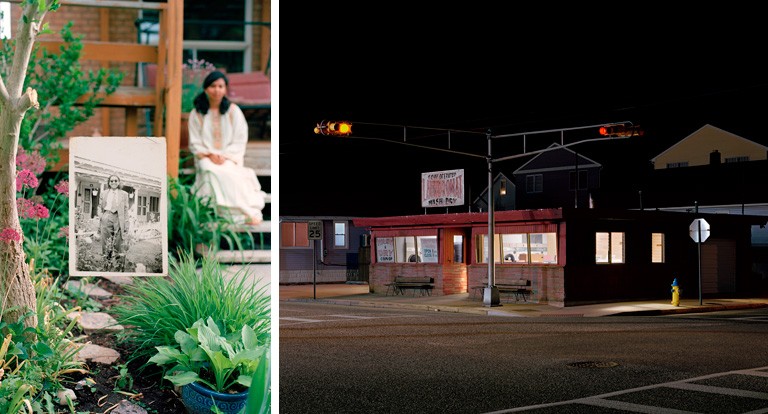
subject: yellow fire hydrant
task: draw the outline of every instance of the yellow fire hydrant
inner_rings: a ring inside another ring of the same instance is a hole
[[[672,291],[672,299],[671,304],[675,306],[679,306],[680,300],[680,289],[678,285],[678,283],[676,277],[673,281],[671,286],[672,288],[671,293]]]

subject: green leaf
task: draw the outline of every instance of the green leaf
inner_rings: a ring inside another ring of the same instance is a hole
[[[158,365],[164,365],[172,362],[176,362],[181,358],[181,353],[177,349],[170,347],[165,346],[161,347],[156,347],[158,352],[154,356],[149,359],[149,361]]]
[[[197,373],[192,372],[188,371],[182,371],[184,372],[179,372],[172,375],[167,375],[163,377],[170,381],[177,386],[182,386],[198,381],[203,382]]]

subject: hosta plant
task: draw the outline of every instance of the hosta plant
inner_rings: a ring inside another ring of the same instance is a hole
[[[245,324],[240,331],[226,336],[222,335],[220,328],[211,317],[206,320],[200,319],[185,331],[176,331],[175,338],[179,346],[156,346],[157,353],[148,361],[167,368],[167,375],[163,377],[177,386],[183,386],[196,381],[217,392],[242,392],[251,386],[254,374],[261,363],[266,363],[268,346],[260,342],[254,329]],[[257,379],[261,383],[263,379]]]

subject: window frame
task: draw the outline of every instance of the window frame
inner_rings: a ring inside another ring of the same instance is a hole
[[[533,193],[543,193],[543,174],[527,174],[526,177],[526,193],[532,194]]]
[[[280,222],[280,249],[309,249],[312,247],[308,235],[308,222]],[[306,244],[296,245],[297,241],[300,242],[306,241]],[[286,244],[286,241],[290,241],[291,244]]]
[[[333,249],[349,249],[349,234],[348,230],[349,226],[347,221],[333,221],[333,229],[334,233],[333,242]],[[343,226],[343,230],[341,233],[337,233],[337,225]],[[343,244],[338,244],[338,238],[341,236],[343,239]]]
[[[595,233],[595,264],[599,265],[608,264],[626,264],[626,236],[625,232],[611,232],[599,231]],[[603,260],[603,256],[599,256],[599,253],[605,253]],[[620,256],[620,261],[615,259]],[[601,242],[601,234],[603,239]]]

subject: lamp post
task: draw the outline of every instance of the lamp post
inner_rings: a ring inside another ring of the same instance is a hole
[[[492,165],[493,161],[492,156],[492,135],[489,129],[486,134],[487,138],[488,152],[487,158],[488,180],[487,198],[488,200],[488,264],[488,281],[487,285],[484,289],[483,304],[488,307],[495,306],[500,306],[500,297],[498,288],[495,284],[495,261],[494,238],[494,210]]]

